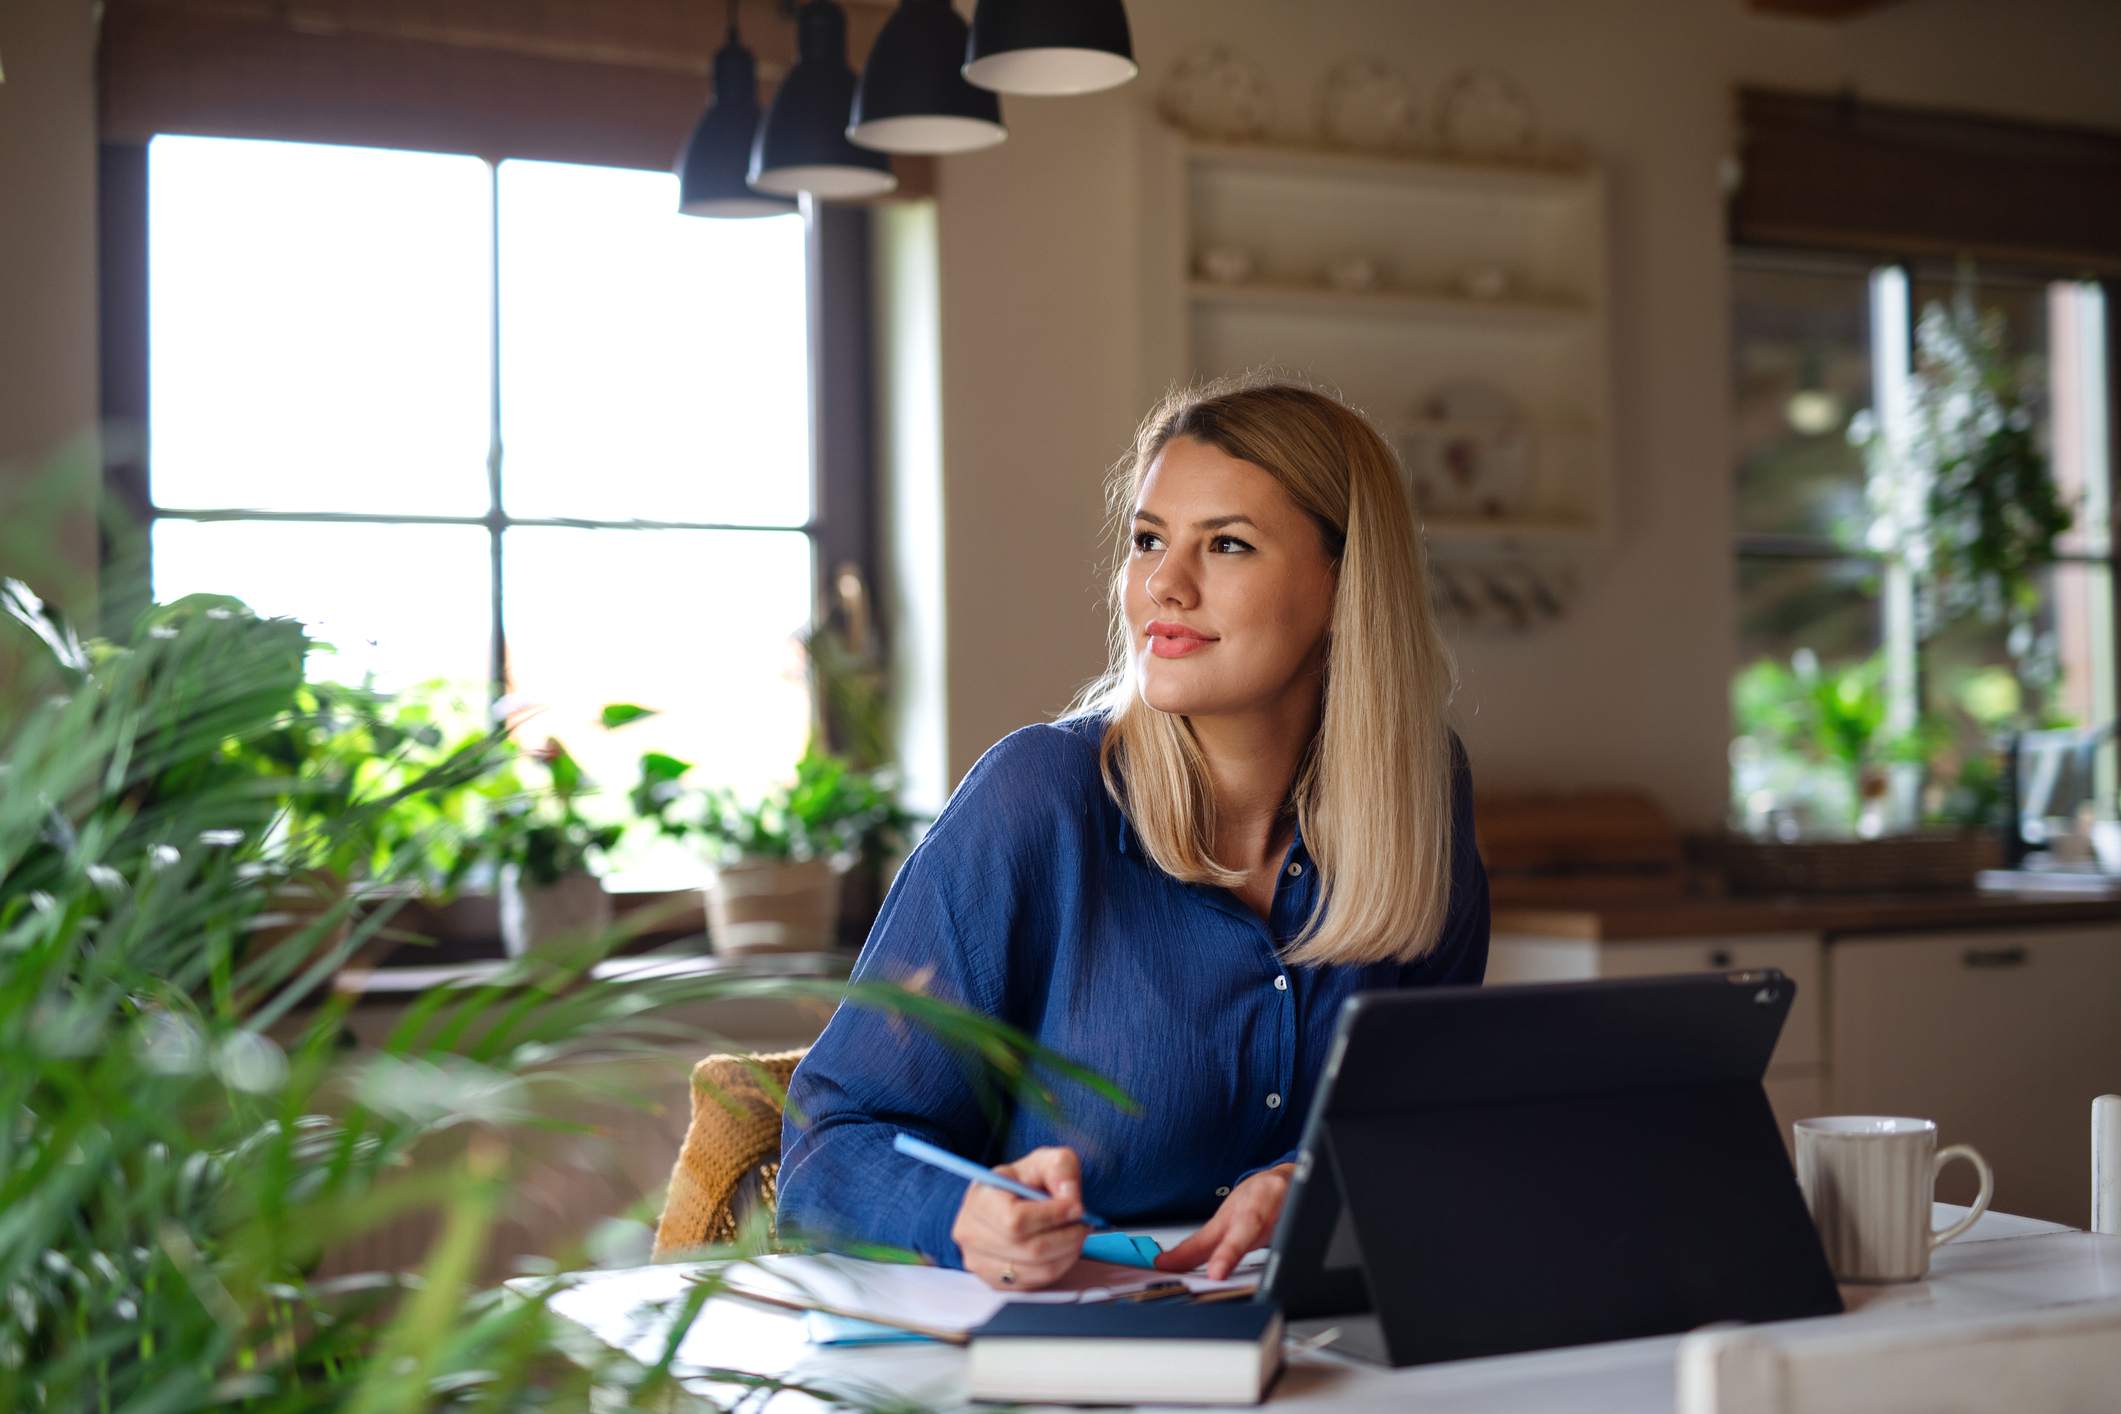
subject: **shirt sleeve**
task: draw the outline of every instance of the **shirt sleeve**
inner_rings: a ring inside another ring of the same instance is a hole
[[[997,1093],[981,1060],[942,1041],[923,1024],[883,1009],[842,1002],[793,1075],[783,1124],[777,1207],[780,1230],[825,1244],[852,1240],[910,1249],[944,1266],[962,1267],[962,1256],[950,1233],[968,1182],[893,1151],[893,1137],[901,1130],[977,1162],[992,1163],[1006,1120],[1006,1097]],[[1005,741],[974,767],[894,880],[853,972],[853,980],[893,982],[990,1017],[1010,1020],[1010,952],[1020,901],[1019,861],[1045,848],[1042,814],[1021,785],[1051,743]]]

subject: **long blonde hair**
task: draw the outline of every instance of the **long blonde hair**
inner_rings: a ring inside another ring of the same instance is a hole
[[[1125,592],[1133,507],[1150,466],[1173,438],[1189,437],[1265,470],[1316,523],[1339,572],[1326,661],[1320,727],[1302,757],[1290,800],[1318,872],[1317,903],[1285,959],[1295,964],[1353,964],[1412,959],[1432,948],[1448,915],[1452,860],[1452,744],[1446,713],[1456,685],[1453,663],[1434,622],[1422,544],[1389,446],[1364,417],[1333,397],[1284,378],[1248,374],[1167,393],[1140,424],[1131,450],[1113,466],[1107,490],[1118,555],[1111,579],[1109,668],[1082,693],[1072,711],[1109,717],[1101,749],[1103,781],[1156,865],[1179,880],[1234,888],[1246,877],[1214,858],[1215,806],[1205,758],[1188,720],[1150,707],[1135,688]]]

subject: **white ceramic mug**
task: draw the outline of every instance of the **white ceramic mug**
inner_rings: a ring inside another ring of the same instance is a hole
[[[1936,1125],[1928,1119],[1875,1116],[1834,1116],[1800,1120],[1794,1125],[1797,1179],[1809,1206],[1834,1274],[1843,1282],[1888,1282],[1918,1280],[1927,1274],[1931,1250],[1967,1231],[1988,1208],[1993,1190],[1993,1174],[1986,1160],[1974,1148],[1960,1143],[1938,1150]],[[1930,1229],[1935,1176],[1954,1157],[1973,1163],[1979,1177],[1979,1194],[1963,1220],[1940,1232]]]

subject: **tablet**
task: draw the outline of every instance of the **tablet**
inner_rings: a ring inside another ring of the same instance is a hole
[[[1760,1081],[1797,989],[1780,971],[1758,970],[1641,979],[1357,994],[1345,1003],[1271,1249],[1259,1299],[1279,1301],[1291,1323],[1328,1316],[1343,1330],[1333,1348],[1397,1366],[1684,1331],[1710,1322],[1778,1320],[1839,1312],[1843,1306]]]

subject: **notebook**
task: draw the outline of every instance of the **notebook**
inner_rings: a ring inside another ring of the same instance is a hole
[[[1157,1292],[1238,1295],[1256,1288],[1256,1273],[1215,1281],[1196,1274],[1172,1274],[1086,1260],[1080,1263],[1056,1286],[1035,1291],[1001,1292],[968,1272],[940,1267],[871,1261],[837,1254],[773,1254],[721,1266],[718,1275],[731,1293],[772,1304],[860,1319],[961,1343],[972,1329],[993,1318],[1005,1304],[1091,1304],[1124,1299],[1130,1306]]]
[[[1124,1306],[1009,1302],[992,1319],[971,1331],[967,1376],[970,1398],[1023,1403],[1257,1403],[1279,1367],[1283,1320],[1277,1308],[1254,1300],[1209,1304],[1174,1302]]]

